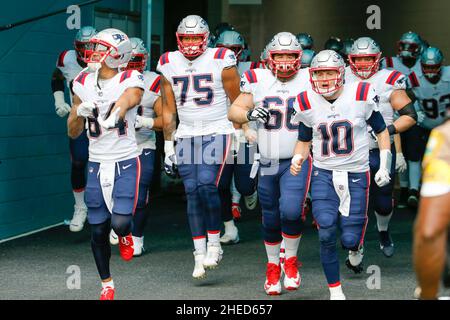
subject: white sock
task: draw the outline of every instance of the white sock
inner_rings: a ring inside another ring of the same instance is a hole
[[[284,235],[283,234],[283,238],[285,246],[285,258],[288,259],[291,257],[296,257],[299,245],[301,239],[301,235],[298,236],[294,238],[292,237],[287,237]]]
[[[401,173],[399,173],[399,177],[400,187],[403,188],[408,188],[409,186],[409,175],[408,171],[409,171],[408,169]]]
[[[343,294],[342,286],[339,284],[338,286],[330,287],[329,288],[330,294],[333,295]]]
[[[214,232],[208,231],[208,243],[215,244],[219,244],[220,242],[220,231],[216,232]]]
[[[393,213],[391,212],[388,216],[380,215],[376,212],[375,213],[377,221],[378,231],[388,231],[390,221]]]
[[[231,220],[229,221],[225,221],[224,223],[225,229],[225,233],[230,233],[227,231],[229,231],[236,228],[234,221],[235,220]]]
[[[417,161],[419,162],[408,161],[409,173],[409,175],[410,189],[414,189],[418,191],[421,177],[421,162]]]
[[[238,204],[240,203],[241,195],[238,191],[235,185],[235,181],[233,176],[232,182],[230,188],[230,190],[232,194],[232,203],[234,204]]]
[[[102,288],[104,288],[110,286],[108,287],[114,288],[114,283],[112,279],[111,280],[106,282],[102,282]]]
[[[78,206],[82,207],[86,207],[84,200],[84,194],[85,194],[84,190],[80,192],[77,192],[73,191],[73,193],[75,201],[75,205]]]
[[[266,242],[265,241],[265,246],[268,259],[268,262],[271,263],[278,265],[279,265],[279,261],[280,257],[279,258],[280,252],[281,242],[276,244],[269,244]]]
[[[195,251],[198,253],[201,253],[206,254],[206,237],[201,237],[203,238],[199,238],[193,239]]]

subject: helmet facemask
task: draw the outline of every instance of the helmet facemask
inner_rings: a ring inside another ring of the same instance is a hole
[[[136,70],[140,72],[141,73],[143,73],[146,67],[147,63],[148,55],[144,54],[139,54],[135,53],[137,54],[132,54],[131,58],[128,63],[123,69],[124,70]]]
[[[398,55],[402,58],[410,59],[414,59],[417,58],[420,53],[421,49],[420,45],[414,42],[403,41],[399,41],[398,44]]]
[[[179,51],[187,58],[194,58],[199,56],[204,53],[207,47],[209,35],[209,32],[201,34],[181,34],[177,32],[176,34],[178,47]],[[183,37],[201,37],[201,40],[195,42],[191,42],[188,44],[183,44]]]
[[[317,93],[326,97],[329,97],[335,94],[336,91],[340,89],[343,85],[344,81],[344,67],[319,67],[315,68],[309,68],[310,76],[310,80],[313,90]],[[317,72],[319,71],[336,71],[336,76],[332,77],[328,76],[324,79],[318,79]]]
[[[421,63],[421,66],[423,74],[426,78],[432,81],[437,81],[440,77],[441,68],[441,64],[427,64]]]
[[[376,73],[379,69],[379,64],[381,56],[381,52],[376,54],[349,54],[348,57],[349,64],[352,71],[355,75],[362,79],[367,79]],[[356,58],[363,58],[365,57],[373,57],[373,61],[369,62],[370,61],[356,61]]]
[[[84,60],[88,65],[90,69],[100,69],[103,62],[109,67],[110,67],[106,62],[106,58],[110,57],[113,59],[118,59],[121,57],[117,53],[117,48],[116,48],[110,44],[100,40],[96,39],[92,39],[89,43],[88,47],[85,51],[85,55]]]
[[[301,61],[302,51],[298,50],[290,50],[274,51],[270,50],[268,55],[267,64],[269,68],[276,77],[281,78],[289,78],[293,76],[297,73],[301,66]],[[285,59],[283,60],[275,59],[275,54],[293,54],[297,56],[293,59]]]
[[[89,46],[89,42],[78,41],[74,41],[74,47],[77,54],[77,58],[82,61],[84,61],[85,57],[85,52],[86,50]]]

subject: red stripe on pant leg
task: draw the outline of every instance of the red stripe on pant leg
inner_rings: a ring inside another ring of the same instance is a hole
[[[264,240],[264,244],[267,245],[273,246],[278,245],[280,245],[282,241],[277,242],[273,243],[272,243],[265,241]]]
[[[331,288],[337,287],[341,285],[341,284],[339,281],[333,284],[330,284],[328,285],[330,289]]]
[[[220,230],[208,230],[207,233],[210,234],[219,234],[220,232]]]
[[[78,193],[84,192],[85,190],[85,188],[80,188],[82,189],[73,189],[73,192]]]
[[[197,237],[192,237],[193,241],[194,240],[206,239],[206,236],[195,236]]]
[[[307,196],[310,187],[312,168],[312,163],[313,161],[311,155],[308,156],[309,161],[309,165],[307,179],[307,183],[305,193],[303,199],[302,205],[302,209],[301,218],[304,219],[305,217],[305,204]]]
[[[137,174],[135,192],[135,197],[133,209],[133,215],[134,215],[137,205],[139,193],[139,187],[141,172],[141,166],[139,157],[136,158],[137,162]]]
[[[227,136],[226,134],[226,151],[225,149],[223,160],[217,176],[215,184],[217,188],[222,174],[223,172],[224,166],[225,166],[231,144],[231,141],[229,133]]]
[[[371,177],[370,176],[370,171],[367,171],[366,174],[367,183],[368,185],[366,191],[366,199],[365,218],[365,223],[362,233],[360,241],[360,246],[363,245],[366,231],[368,223],[368,211],[369,199],[370,181]]]
[[[290,239],[297,239],[301,237],[301,234],[295,235],[288,235],[282,232],[282,237]]]

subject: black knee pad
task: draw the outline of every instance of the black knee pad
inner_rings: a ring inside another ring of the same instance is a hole
[[[111,222],[111,226],[112,228],[118,236],[124,237],[130,234],[130,233],[132,229],[132,223],[133,217],[130,213],[130,215],[122,215],[113,213],[112,215]]]
[[[95,245],[104,245],[109,243],[110,222],[110,220],[108,220],[103,223],[99,224],[91,225],[91,243]]]

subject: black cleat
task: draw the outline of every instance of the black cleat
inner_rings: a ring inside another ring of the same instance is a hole
[[[353,266],[350,262],[348,256],[345,262],[346,266],[352,271],[356,274],[358,274],[362,273],[364,269],[363,266],[363,262],[362,262],[358,265],[357,266]]]
[[[401,188],[399,200],[397,206],[397,208],[402,209],[407,207],[408,193],[408,188]]]
[[[416,209],[418,207],[419,197],[419,193],[417,190],[413,189],[411,189],[409,193],[409,196],[407,202],[409,207]]]
[[[393,256],[394,252],[394,245],[391,237],[389,233],[389,231],[379,231],[379,238],[380,248],[384,255],[389,258]]]

